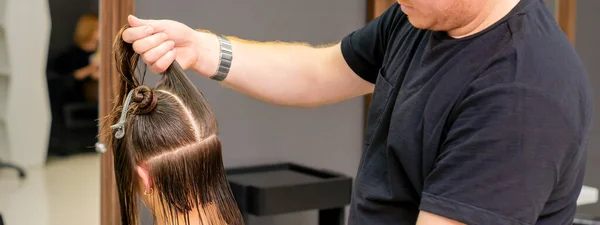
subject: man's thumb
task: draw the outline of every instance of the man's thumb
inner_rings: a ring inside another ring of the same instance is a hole
[[[145,25],[150,25],[150,21],[148,20],[146,20],[140,19],[132,15],[129,15],[127,19],[128,19],[128,22],[131,27],[135,27]]]

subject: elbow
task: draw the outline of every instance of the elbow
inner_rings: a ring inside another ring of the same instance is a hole
[[[314,108],[326,105],[330,102],[327,96],[327,82],[323,79],[337,69],[332,68],[331,58],[328,52],[318,52],[318,54],[311,53],[308,61],[301,61],[300,65],[300,70],[286,74],[287,78],[283,80],[288,84],[279,86],[279,91],[280,95],[274,99],[274,104],[282,106],[306,108]],[[330,51],[326,49],[318,49],[318,51]]]
[[[306,96],[300,105],[304,108],[315,108],[323,106],[327,104],[327,100],[316,91],[312,91],[311,93],[308,93],[304,96]]]
[[[315,93],[311,93],[307,91],[307,93],[290,95],[288,96],[282,96],[281,98],[277,98],[269,102],[269,103],[280,106],[285,107],[309,108],[316,108],[325,105],[319,98],[315,96]]]
[[[324,104],[319,102],[313,101],[305,101],[307,102],[303,102],[297,105],[297,107],[304,108],[317,108],[323,106]]]
[[[305,82],[305,85],[298,85],[296,91],[290,92],[289,90],[280,92],[285,94],[281,94],[277,97],[271,99],[270,103],[280,106],[286,107],[309,108],[314,108],[322,106],[326,104],[326,102],[319,93],[316,88],[318,85],[315,81]]]
[[[319,86],[320,84],[318,79],[314,76],[304,76],[307,78],[301,86],[300,90],[296,93],[293,98],[297,101],[294,101],[296,107],[305,108],[315,108],[320,107],[326,104],[326,102],[321,93],[319,93]]]

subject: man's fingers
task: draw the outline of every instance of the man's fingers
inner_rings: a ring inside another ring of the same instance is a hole
[[[154,33],[154,29],[152,27],[148,26],[140,26],[136,27],[132,27],[128,28],[124,31],[123,32],[122,37],[124,41],[128,43],[132,43],[140,39],[144,38],[153,34]]]
[[[128,22],[131,27],[135,27],[145,25],[150,25],[151,20],[146,20],[140,19],[132,15],[129,15],[127,19],[128,19]]]
[[[128,16],[128,22],[131,27],[148,26],[153,28],[155,33],[156,32],[160,32],[164,31],[165,27],[165,20],[144,19],[140,19],[132,15]]]
[[[131,27],[125,30],[122,37],[125,42],[132,43],[134,51],[141,54],[146,64],[151,65],[150,68],[154,73],[162,73],[172,64],[176,57],[176,54],[173,41],[168,41],[168,35],[163,32],[165,24],[159,20],[148,20],[140,19],[130,14],[127,19],[129,24]]]
[[[172,64],[176,57],[176,52],[174,48],[173,50],[172,50],[168,52],[159,59],[153,64],[150,67],[153,72],[158,74],[162,73]]]
[[[142,56],[145,62],[150,65],[155,63],[155,62],[174,48],[174,42],[172,41],[168,41],[164,42],[158,46],[145,52]]]
[[[133,50],[139,54],[147,53],[146,52],[158,46],[164,42],[168,41],[168,35],[164,33],[155,33],[155,34],[133,42]]]

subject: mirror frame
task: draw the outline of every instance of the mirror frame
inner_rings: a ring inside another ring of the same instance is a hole
[[[135,0],[100,0],[100,46],[101,58],[99,86],[100,94],[99,93],[100,114],[100,118],[106,117],[113,107],[113,99],[116,94],[115,85],[117,81],[117,74],[112,55],[112,48],[115,37],[123,25],[127,24],[127,16],[134,13],[134,8]],[[108,151],[102,154],[100,166],[101,190],[100,225],[117,225],[121,224],[119,205],[113,163],[113,157],[112,152]],[[99,141],[105,143],[101,136]]]

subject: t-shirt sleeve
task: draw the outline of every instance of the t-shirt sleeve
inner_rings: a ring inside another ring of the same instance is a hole
[[[392,25],[398,20],[399,14],[402,13],[399,7],[398,3],[394,3],[387,11],[361,28],[351,33],[344,38],[341,43],[341,48],[343,56],[350,67],[353,71],[365,80],[375,84],[377,73],[382,64],[385,51],[389,38]]]
[[[534,224],[560,177],[560,172],[574,157],[581,147],[581,134],[573,118],[569,118],[568,110],[559,104],[559,100],[534,87],[511,83],[494,85],[470,94],[458,104],[450,115],[447,136],[442,140],[440,151],[433,170],[426,175],[420,209],[425,211],[468,224],[507,224]]]

